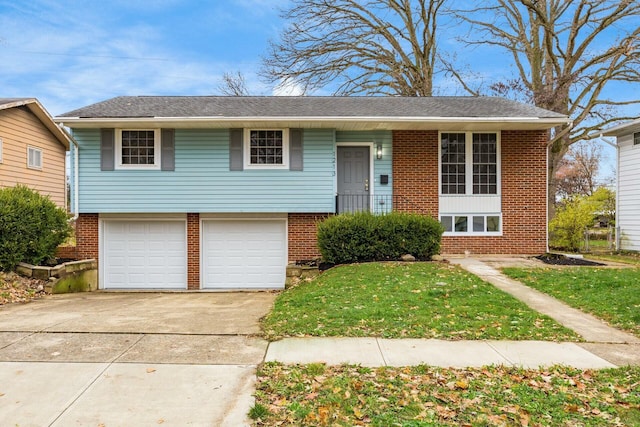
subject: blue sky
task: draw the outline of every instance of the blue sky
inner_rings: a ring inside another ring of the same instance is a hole
[[[135,0],[34,0],[28,1],[0,0],[0,97],[37,97],[54,116],[98,101],[121,95],[204,95],[216,93],[223,72],[242,70],[252,93],[271,94],[271,88],[260,83],[255,73],[270,38],[275,38],[282,24],[277,7],[287,2],[275,0],[238,0],[198,1],[164,0],[143,1]]]
[[[279,8],[288,4],[285,0],[0,0],[0,97],[37,97],[53,116],[118,95],[205,95],[218,94],[222,75],[226,72],[242,71],[251,94],[274,95],[274,89],[257,78],[261,55],[265,54],[269,39],[276,39],[284,24],[279,15]],[[489,81],[511,75],[510,60],[489,48],[465,49],[465,61],[471,64],[479,79]],[[459,95],[465,94],[440,76],[436,80],[436,94]],[[441,51],[461,51],[454,39],[443,34],[438,45]],[[627,108],[630,114],[640,115],[640,106]],[[618,86],[615,91],[622,94],[629,93],[628,87]],[[441,29],[453,33],[457,29],[441,25]],[[613,165],[610,158],[604,167],[608,172]],[[609,158],[613,154],[609,146],[604,146]]]

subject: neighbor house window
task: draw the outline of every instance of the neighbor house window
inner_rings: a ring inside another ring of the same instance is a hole
[[[3,143],[1,137],[0,139],[0,162],[1,164],[3,160],[2,155],[3,157]]]
[[[288,150],[288,134],[287,130],[281,129],[247,129],[245,135],[245,163],[247,167],[262,168],[278,168],[287,166]]]
[[[636,145],[640,145],[640,132],[637,132],[633,134],[633,144]]]
[[[27,149],[27,164],[28,168],[35,169],[42,169],[42,151],[41,149],[29,146]]]
[[[501,218],[499,214],[491,215],[480,214],[476,215],[440,215],[440,221],[446,234],[455,235],[459,234],[462,235],[499,234],[501,231]]]
[[[498,137],[497,133],[483,133],[466,132],[462,133],[440,133],[440,141],[441,195],[495,195],[499,193],[498,187],[499,167],[498,157],[499,157]]]
[[[153,169],[160,168],[160,139],[158,130],[152,130],[145,129],[137,130],[119,130],[116,135],[117,168],[148,169]]]

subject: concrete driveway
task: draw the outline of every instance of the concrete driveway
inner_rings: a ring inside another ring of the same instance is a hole
[[[246,414],[252,404],[256,365],[264,359],[267,343],[258,337],[260,320],[270,309],[277,294],[268,292],[240,293],[105,293],[55,295],[28,304],[0,307],[0,425],[41,426],[99,426],[161,425],[236,426],[246,424]]]

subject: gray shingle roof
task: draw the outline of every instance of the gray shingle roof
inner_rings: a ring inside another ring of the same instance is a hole
[[[20,101],[24,101],[33,99],[35,98],[0,98],[0,105],[3,105],[12,103]]]
[[[389,118],[410,117],[414,118],[429,117],[485,117],[562,118],[567,116],[529,105],[501,98],[491,97],[274,97],[174,96],[124,96],[114,98],[65,113],[57,117],[102,118],[149,118],[210,117],[215,118],[276,117],[385,117]]]

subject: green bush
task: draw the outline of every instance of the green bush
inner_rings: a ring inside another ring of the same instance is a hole
[[[337,264],[398,259],[403,255],[410,254],[419,259],[429,259],[439,252],[441,237],[443,229],[439,222],[430,217],[421,215],[396,212],[384,215],[374,215],[368,212],[346,213],[331,217],[318,224],[318,245],[324,261]]]
[[[36,265],[54,256],[56,248],[71,234],[71,228],[68,223],[66,213],[55,205],[50,199],[24,186],[19,185],[15,187],[0,189],[0,270],[12,271],[19,262],[25,262]]]
[[[557,209],[555,215],[549,224],[549,228],[550,246],[559,249],[578,252],[585,240],[585,230],[594,224],[594,207],[584,198],[576,198],[576,199],[566,202],[565,205]]]

